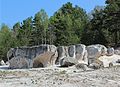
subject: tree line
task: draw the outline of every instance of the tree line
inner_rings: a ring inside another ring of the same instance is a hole
[[[92,13],[87,14],[85,10],[82,8],[76,5],[77,6],[73,6],[72,3],[69,2],[65,4],[59,9],[49,18],[46,12],[42,9],[33,16],[35,17],[29,17],[22,22],[18,22],[15,24],[14,25],[12,29],[10,29],[7,25],[3,24],[0,30],[0,59],[2,59],[7,60],[6,55],[8,50],[12,47],[27,46],[31,46],[43,44],[53,44],[57,46],[63,45],[67,45],[78,44],[80,43],[88,45],[93,44],[102,44],[107,46],[110,45],[118,45],[120,42],[120,0],[106,0],[106,6],[97,6],[90,12]]]

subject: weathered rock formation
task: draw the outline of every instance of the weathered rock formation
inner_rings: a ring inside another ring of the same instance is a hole
[[[114,66],[119,65],[120,65],[119,59],[120,61],[120,55],[117,55],[115,54],[111,56],[106,56],[106,55],[99,57],[99,60],[103,62],[103,66],[106,67]]]
[[[99,57],[107,54],[107,48],[105,46],[98,44],[94,45],[90,45],[89,47],[88,45],[86,49],[88,54],[87,59],[88,57],[88,63],[91,64],[96,62]]]
[[[3,65],[1,66],[6,65],[4,61],[2,59],[0,62],[0,65]]]
[[[99,45],[92,45],[87,47],[88,57],[89,63],[89,67],[91,67],[95,69],[97,69],[103,67],[108,67],[112,66],[119,65],[119,63],[116,63],[119,61],[120,57],[120,56],[119,54],[118,56],[119,52],[118,50],[115,54],[114,48],[106,48],[105,46],[101,45],[97,44]]]
[[[119,55],[120,55],[120,50],[114,50],[114,54]]]
[[[54,65],[57,57],[57,47],[53,45],[42,45],[38,46],[26,47],[12,48],[10,49],[7,54],[8,59],[10,64],[10,68],[23,68],[38,67],[44,67],[50,65],[48,66],[53,65]]]
[[[86,46],[82,44],[76,44],[78,45],[62,46],[57,47],[53,45],[42,45],[38,46],[26,47],[12,48],[8,51],[7,55],[10,66],[10,68],[29,68],[33,67],[34,68],[41,67],[54,66],[56,63],[56,65],[65,66],[69,66],[74,65],[78,68],[84,67],[85,71],[87,68],[87,67],[97,69],[103,67],[109,67],[111,65],[115,65],[116,63],[120,63],[120,52],[119,50],[115,50],[115,52],[113,48],[108,48],[108,50],[105,46],[98,44],[94,45]]]
[[[87,55],[87,53],[86,46],[82,44],[78,44],[76,45],[66,46],[62,46],[58,47],[58,61],[56,62],[59,62],[61,66],[69,66],[80,63],[87,64],[88,64]]]
[[[107,50],[107,54],[108,56],[112,56],[114,53],[114,48],[108,48]]]

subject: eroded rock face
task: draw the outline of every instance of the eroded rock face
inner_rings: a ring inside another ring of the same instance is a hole
[[[61,59],[60,62],[60,66],[70,66],[74,65],[78,63],[78,60],[76,58],[70,57],[65,57]]]
[[[117,55],[115,54],[111,56],[105,56],[107,55],[99,57],[99,60],[103,62],[104,67],[108,67],[113,66],[120,65],[119,59],[120,61],[120,55]]]
[[[17,68],[21,69],[25,68],[29,68],[29,63],[28,59],[19,57],[13,57],[10,61],[9,59],[10,66],[9,64],[10,67],[8,68],[16,69]]]
[[[47,51],[49,52],[46,52],[35,57],[37,58],[33,59],[33,66],[34,68],[41,67],[45,67],[49,66],[53,65],[51,66],[55,65],[55,61],[57,57],[55,53],[53,52]]]
[[[114,48],[108,48],[107,50],[107,54],[108,56],[112,56],[114,53]]]
[[[99,59],[99,58],[95,60],[94,61],[94,62],[90,64],[89,65],[88,67],[93,69],[97,69],[102,68],[104,67],[103,63],[104,62]]]
[[[120,55],[120,50],[114,50],[114,54],[119,55]]]
[[[88,64],[87,55],[86,46],[82,44],[76,44],[78,45],[64,46],[58,47],[58,56],[59,62],[61,66],[68,66],[80,63],[83,63]]]
[[[75,50],[76,48],[75,55],[75,56],[79,63],[83,63],[88,64],[88,57],[87,59],[88,54],[86,48],[86,46],[82,44],[78,44],[76,45],[75,46]]]
[[[88,59],[89,63],[89,64],[94,63],[95,63],[96,59],[99,58],[99,57],[107,54],[107,48],[105,46],[98,44],[94,45],[87,46]]]
[[[56,64],[59,65],[61,60],[65,58],[63,57],[67,57],[69,55],[67,54],[68,52],[67,53],[68,49],[67,46],[60,46],[57,48],[58,56],[58,57],[56,61]]]
[[[57,57],[58,56],[57,51],[57,47],[53,45],[41,45],[39,46],[26,47],[14,48],[10,49],[7,54],[8,59],[10,64],[10,68],[24,68],[37,67],[41,67],[41,66],[45,67],[49,64],[50,65],[54,65]],[[25,63],[23,65],[23,62],[27,62]]]
[[[120,62],[120,54],[119,50],[114,51],[114,49],[108,49],[104,46],[99,44],[87,46],[87,48],[85,45],[81,44],[76,44],[78,45],[62,46],[57,47],[53,45],[42,45],[38,46],[26,47],[12,48],[8,51],[7,56],[10,64],[10,68],[34,68],[43,67],[54,66],[56,64],[62,66],[70,66],[74,65],[78,66],[78,68],[82,67],[83,65],[92,68],[97,69],[102,67],[106,67],[110,65],[108,64],[113,64],[113,65]],[[115,54],[116,54],[116,56],[112,55]]]

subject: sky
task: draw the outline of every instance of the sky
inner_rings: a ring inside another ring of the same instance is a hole
[[[49,17],[53,15],[55,11],[56,12],[61,6],[62,8],[62,5],[68,2],[69,2],[73,3],[73,7],[75,5],[77,5],[81,7],[88,13],[92,10],[93,10],[95,6],[99,5],[100,6],[105,6],[105,0],[0,0],[0,26],[3,22],[4,23],[10,27],[11,27],[17,22],[21,22],[25,19],[31,16],[35,17],[34,16],[36,12],[37,13],[39,11],[41,10],[39,9],[44,9],[47,13]]]

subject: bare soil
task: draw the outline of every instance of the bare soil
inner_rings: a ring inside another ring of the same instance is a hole
[[[96,70],[92,70],[84,71],[80,69],[78,70],[72,67],[68,68],[60,68],[56,67],[42,68],[24,69],[16,69],[12,70],[6,69],[0,69],[0,87],[120,87],[120,67],[116,66],[118,67],[107,68]]]

